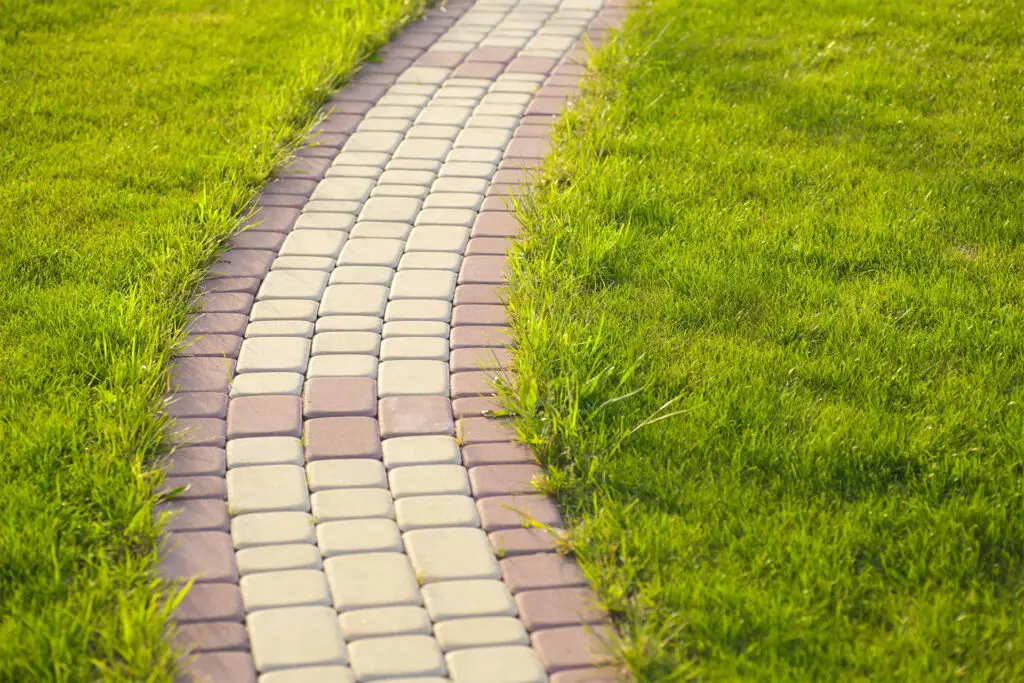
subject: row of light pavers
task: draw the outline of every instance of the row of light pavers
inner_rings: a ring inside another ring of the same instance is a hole
[[[531,486],[537,470],[527,450],[510,443],[510,434],[482,415],[488,377],[481,364],[502,367],[508,356],[500,295],[506,242],[518,229],[501,199],[546,150],[545,125],[583,73],[577,66],[541,61],[515,63],[514,49],[489,44],[469,52],[431,50],[406,70],[407,52],[378,66],[370,82],[351,86],[339,102],[343,117],[362,117],[350,133],[327,132],[343,147],[322,182],[304,186],[313,196],[300,205],[293,176],[269,187],[254,228],[240,236],[245,251],[278,250],[272,261],[261,254],[230,252],[212,298],[226,309],[201,317],[195,331],[222,345],[203,351],[238,357],[225,433],[234,568],[221,540],[193,533],[172,557],[180,561],[205,557],[205,567],[176,567],[179,575],[204,571],[188,605],[230,605],[221,613],[200,610],[190,638],[222,672],[245,669],[245,632],[239,629],[237,596],[227,590],[237,571],[255,662],[263,680],[318,680],[325,675],[375,680],[398,676],[448,673],[454,680],[544,680],[525,630],[554,680],[593,679],[591,640],[578,623],[599,623],[603,619],[576,565],[554,553],[551,534],[523,526],[523,515],[558,525],[557,510]],[[180,394],[176,412],[197,445],[177,458],[216,467],[219,420],[229,363],[220,359],[187,362],[180,377],[209,392]],[[212,499],[185,500],[183,518],[207,516],[220,529],[222,512]],[[232,331],[255,289],[240,346],[215,337]],[[216,483],[191,477],[189,494],[218,496]],[[299,157],[298,174],[314,175],[317,156]],[[323,130],[354,125],[328,118]],[[554,44],[528,38],[539,51]]]

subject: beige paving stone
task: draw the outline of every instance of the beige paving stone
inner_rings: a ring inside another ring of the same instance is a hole
[[[319,307],[320,316],[337,315],[355,315],[380,316],[384,314],[387,300],[388,288],[378,285],[343,284],[328,286]],[[349,245],[353,244],[357,240],[352,240]],[[378,240],[364,240],[368,242]]]
[[[423,583],[476,579],[498,579],[500,575],[498,564],[486,536],[482,530],[466,528],[416,530],[405,532],[403,538],[407,553],[414,568]]]
[[[415,574],[407,556],[399,552],[350,554],[327,558],[324,563],[324,568],[333,597],[334,607],[343,612],[388,606],[421,606],[421,595]]]
[[[412,228],[411,223],[381,221],[361,221],[356,224],[351,234],[351,238],[370,239],[395,239],[404,241],[408,236]]]
[[[227,471],[226,477],[228,504],[229,511],[232,516],[258,512],[285,511],[308,511],[311,507],[303,468],[295,465],[266,465],[262,466],[241,467]]]
[[[405,158],[393,159],[388,165],[388,170],[416,170],[429,171],[436,174],[441,167],[442,163],[436,160]],[[410,131],[410,135],[418,128],[415,126]]]
[[[463,258],[459,253],[435,251],[407,251],[399,263],[399,270],[442,270],[457,273],[460,269]]]
[[[239,374],[233,379],[229,395],[233,398],[241,396],[264,395],[300,395],[303,381],[303,374],[291,372],[261,372],[255,373]]]
[[[394,152],[403,138],[402,134],[393,132],[356,132],[351,135],[343,148],[343,152],[376,152],[389,153]]]
[[[454,149],[449,155],[446,162],[464,162],[489,164],[496,167],[501,160],[502,156],[501,150],[486,148],[473,148],[464,147]],[[489,183],[493,175],[481,177],[471,177],[455,175],[453,176],[447,176],[444,180],[454,180],[458,179],[469,180],[485,181]]]
[[[315,667],[303,667],[286,669],[265,673],[260,676],[258,683],[357,683],[349,667],[339,666],[317,666]]]
[[[349,177],[330,177],[323,180],[318,184],[311,197],[314,200],[335,200],[357,202],[365,201],[373,184],[373,180],[369,178]]]
[[[311,544],[315,543],[315,533],[312,515],[307,512],[270,512],[266,513],[245,514],[236,516],[231,519],[231,534],[234,547],[238,550],[266,545]]]
[[[412,124],[411,120],[399,118],[372,117],[364,119],[357,129],[357,132],[389,132],[404,133]]]
[[[412,606],[397,606],[393,607],[380,607],[342,612],[339,618],[342,631],[347,643],[358,639],[396,635],[409,635],[413,634],[428,635],[432,634],[432,625],[427,613],[422,607]]]
[[[378,372],[378,397],[399,395],[436,395],[447,396],[449,392],[449,380],[447,363],[439,361],[425,360],[400,360],[380,362]]]
[[[312,270],[324,272],[329,272],[333,267],[336,260],[330,257],[314,256],[278,256],[272,264],[271,271],[288,270]]]
[[[351,165],[344,164],[340,165],[334,165],[327,169],[325,176],[328,178],[356,178],[377,179],[383,171],[383,167],[378,167],[363,165]],[[354,211],[358,211],[358,206]]]
[[[377,239],[353,238],[344,247],[338,261],[340,266],[357,265],[383,266],[392,268],[396,267],[404,249],[404,244],[401,240],[393,239]]]
[[[297,229],[288,235],[279,253],[286,256],[320,256],[336,258],[340,252],[348,236],[348,232],[326,230],[322,229],[312,230]]]
[[[422,588],[424,603],[430,617],[434,623],[455,619],[489,616],[516,616],[516,606],[508,589],[501,580],[466,580],[464,581],[446,581],[431,583]]]
[[[243,549],[237,552],[236,556],[239,572],[242,576],[264,572],[276,572],[290,570],[320,570],[322,566],[322,560],[318,549],[314,545],[306,543],[282,545],[266,545]]]
[[[466,125],[467,130],[480,128],[503,129],[514,129],[518,124],[519,118],[515,116],[492,116],[474,114],[468,121]],[[537,84],[516,82],[497,82],[491,89],[495,92],[535,92],[538,88]]]
[[[315,321],[317,314],[317,302],[312,300],[296,299],[272,300],[259,301],[254,304],[250,314],[250,321],[277,320],[290,320]]]
[[[445,140],[418,138],[408,139],[401,143],[395,153],[395,158],[410,158],[444,160],[452,145],[451,141]]]
[[[299,337],[260,337],[245,339],[242,343],[236,367],[237,373],[258,372],[290,372],[301,373],[305,371],[309,353],[310,340]]]
[[[307,465],[307,475],[310,490],[314,492],[323,490],[347,488],[387,488],[388,484],[385,468],[381,461],[373,459],[357,458],[343,458],[331,460],[323,460],[312,462]]]
[[[387,439],[382,444],[384,466],[389,470],[394,468],[419,465],[442,464],[456,465],[461,463],[461,456],[457,441],[452,436],[436,435],[427,435],[423,436],[410,436]]]
[[[332,167],[343,166],[369,166],[383,168],[390,158],[390,154],[379,152],[357,152],[349,150],[343,150],[334,160]]]
[[[385,361],[396,360],[421,359],[447,361],[449,357],[448,340],[444,338],[414,337],[395,337],[383,341],[380,350],[380,360]]]
[[[396,523],[392,519],[382,518],[356,519],[325,522],[318,524],[316,530],[319,548],[324,557],[355,553],[402,552],[403,546],[400,533]]]
[[[349,651],[352,669],[358,681],[373,681],[403,677],[428,676],[442,676],[447,672],[443,655],[434,638],[424,635],[405,635],[362,639],[349,644]]]
[[[329,377],[363,377],[373,379],[377,377],[378,367],[378,358],[374,355],[338,354],[314,356],[310,361],[307,371],[308,378]]]
[[[366,114],[367,120],[380,119],[411,120],[415,118],[421,107],[409,104],[389,104],[377,105]]]
[[[372,518],[394,518],[394,509],[391,495],[387,490],[378,488],[370,489],[339,489],[322,491],[312,494],[311,499],[313,516],[320,523],[337,520]]]
[[[459,107],[440,104],[432,104],[422,110],[415,120],[417,124],[436,125],[463,126],[473,112],[473,108],[468,106],[464,107]]]
[[[419,226],[412,230],[405,248],[406,252],[426,251],[431,252],[452,252],[461,254],[467,245],[470,235],[470,230],[464,227],[454,226]]]
[[[479,527],[479,519],[474,501],[469,496],[455,495],[434,495],[403,498],[395,501],[396,516],[399,527],[402,532],[418,529],[449,527]]]
[[[269,321],[249,322],[245,332],[245,338],[268,337],[278,337],[293,336],[307,338],[311,338],[314,331],[314,324],[306,321],[289,320]]]
[[[490,178],[496,170],[496,164],[491,163],[468,161],[448,161],[441,168],[439,172],[439,177],[459,177],[482,178]]]
[[[331,605],[327,582],[323,572],[318,569],[303,569],[299,570],[263,572],[243,576],[240,580],[243,601],[248,612],[257,610],[306,605]]]
[[[448,323],[432,321],[397,321],[384,324],[381,333],[383,339],[398,337],[430,337],[447,338],[450,332]]]
[[[480,681],[491,683],[546,683],[548,678],[543,665],[534,650],[527,646],[496,646],[457,650],[446,655],[446,659],[452,683],[476,683]]]
[[[359,215],[359,220],[372,221],[387,221],[407,223],[411,223],[419,210],[421,205],[421,200],[414,198],[380,197],[375,197],[368,199]]]
[[[424,123],[414,125],[407,133],[407,139],[420,139],[443,140],[449,143],[455,139],[461,130],[461,126],[456,125],[428,124]],[[432,169],[435,173],[441,162],[440,159],[431,159]],[[394,160],[400,163],[414,158],[405,157]]]
[[[396,170],[388,170],[383,173],[379,179],[379,184],[411,185],[429,188],[434,181],[436,174],[428,171]]]
[[[393,497],[397,499],[412,496],[448,495],[470,495],[471,490],[466,469],[460,465],[416,465],[393,469],[388,473],[390,487]]]
[[[303,213],[354,213],[359,211],[361,207],[361,202],[356,201],[334,200],[310,200],[303,208]]]
[[[453,299],[457,276],[453,272],[442,270],[400,270],[395,276],[389,295],[391,300],[404,299]],[[240,353],[239,363],[243,357]],[[243,342],[243,352],[245,347],[245,342]]]
[[[226,457],[227,467],[231,469],[239,467],[265,465],[293,465],[302,466],[304,462],[302,447],[300,439],[291,437],[277,436],[232,439],[227,442],[226,449]]]
[[[522,624],[517,618],[506,616],[455,619],[438,623],[434,627],[434,634],[444,652],[449,652],[462,649],[502,645],[529,645],[529,638]]]
[[[375,332],[357,331],[346,331],[342,332],[322,332],[314,336],[312,343],[312,355],[317,356],[327,354],[352,354],[377,355],[380,348],[381,339],[379,334]]]
[[[335,268],[330,277],[329,284],[365,284],[386,286],[390,284],[395,272],[393,268],[382,266],[349,266]]]
[[[476,218],[477,212],[472,209],[450,208],[424,208],[416,217],[414,225],[454,225],[468,228],[472,226]]]
[[[479,209],[482,203],[484,198],[483,194],[465,193],[454,193],[432,192],[424,202],[424,210],[431,209],[467,209],[475,211]]]
[[[314,230],[338,230],[349,231],[355,222],[355,215],[352,213],[324,213],[304,213],[299,216],[295,224],[295,229]],[[379,173],[380,169],[374,169]]]
[[[431,192],[452,192],[482,194],[486,192],[489,183],[488,179],[478,178],[448,177],[450,178],[438,178],[431,186]]]
[[[328,274],[324,272],[315,270],[277,270],[269,272],[261,285],[257,296],[257,300],[278,299],[301,299],[316,300],[321,296],[327,284]]]
[[[348,663],[348,656],[334,609],[322,606],[302,606],[256,611],[247,615],[247,624],[254,661],[258,670],[263,672],[301,666],[332,665],[343,665]]]
[[[464,131],[455,141],[455,147],[476,147],[496,149],[504,149],[511,138],[511,130],[507,128],[472,128]]]
[[[378,185],[372,194],[373,197],[406,197],[422,199],[426,197],[428,193],[428,189],[421,186],[395,185]]]
[[[424,84],[439,85],[450,75],[451,69],[435,67],[410,67],[398,76],[396,83],[401,84]]]
[[[383,322],[381,316],[354,315],[328,315],[318,318],[316,325],[316,332],[349,331],[367,331],[380,332]]]

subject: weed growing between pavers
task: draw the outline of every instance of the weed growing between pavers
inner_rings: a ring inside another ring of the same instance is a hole
[[[361,59],[424,6],[420,0],[318,1],[278,4],[181,0],[117,5],[110,3],[8,3],[0,14],[0,298],[0,620],[0,681],[93,680],[170,681],[174,668],[160,585],[153,580],[155,527],[151,520],[157,477],[151,460],[162,448],[162,426],[157,418],[172,344],[188,313],[188,300],[205,267],[236,224],[236,214],[305,127],[327,92]]]
[[[659,0],[640,12],[598,59],[600,76],[562,124],[534,204],[522,207],[527,237],[513,260],[511,307],[519,344],[515,395],[522,433],[551,470],[550,484],[573,522],[576,552],[626,636],[620,655],[640,680],[1015,680],[1024,676],[1020,611],[1024,562],[1024,490],[1021,486],[1024,317],[1021,281],[1024,228],[1024,133],[1017,114],[1024,109],[1024,5],[1018,2],[756,2]]]

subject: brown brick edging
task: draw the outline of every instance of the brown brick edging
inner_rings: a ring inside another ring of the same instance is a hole
[[[257,201],[257,209],[203,284],[202,307],[189,328],[191,345],[183,350],[170,378],[177,391],[168,405],[180,447],[171,455],[167,488],[187,487],[181,496],[163,507],[180,513],[171,521],[162,576],[174,579],[196,577],[196,583],[178,611],[182,642],[197,652],[191,671],[196,680],[256,681],[256,671],[245,626],[245,614],[227,504],[225,440],[248,436],[249,425],[258,424],[253,434],[305,435],[305,461],[341,457],[381,458],[381,438],[457,430],[480,522],[499,558],[501,577],[512,593],[519,616],[552,682],[616,680],[620,673],[606,665],[607,642],[612,631],[574,561],[556,553],[553,537],[545,530],[524,527],[523,516],[560,530],[562,520],[553,502],[537,494],[531,482],[540,471],[528,449],[513,442],[511,431],[482,414],[490,405],[490,368],[505,369],[509,360],[504,309],[500,300],[506,246],[520,228],[507,210],[505,196],[529,181],[529,173],[547,152],[546,131],[586,71],[576,61],[583,50],[577,44],[563,60],[515,56],[515,49],[479,47],[468,55],[427,50],[472,4],[462,1],[434,11],[402,33],[386,49],[383,63],[366,65],[350,84],[331,99],[329,112],[311,134],[311,140],[266,187]],[[453,76],[491,79],[521,70],[549,75],[508,144],[471,231],[455,290],[450,339],[451,397],[393,396],[377,400],[376,381],[357,378],[309,378],[301,395],[228,397],[254,297],[310,197],[359,122],[409,66],[454,68]],[[606,6],[591,23],[587,35],[596,43],[625,16],[624,8]]]

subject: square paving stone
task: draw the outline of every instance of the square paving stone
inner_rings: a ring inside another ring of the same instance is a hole
[[[401,170],[388,170],[383,173],[379,180],[379,184],[414,185],[429,188],[433,182],[436,174],[429,171]]]
[[[387,132],[356,132],[351,135],[343,148],[343,152],[376,152],[389,153],[394,152],[404,137],[399,133]]]
[[[487,465],[473,468],[469,471],[469,475],[474,497],[478,499],[493,496],[502,496],[533,493],[537,492],[536,482],[543,478],[543,472],[538,466],[531,464],[504,464],[500,465]]]
[[[339,666],[316,666],[285,669],[262,674],[259,679],[259,683],[357,683],[349,667]]]
[[[451,225],[460,226],[468,228],[473,225],[477,214],[476,209],[470,208],[424,208],[417,216],[413,225]]]
[[[443,651],[448,652],[469,648],[475,648],[500,645],[529,645],[529,638],[521,622],[514,617],[498,616],[496,617],[482,617],[459,619],[437,623],[434,627],[434,633]]]
[[[406,251],[399,264],[399,271],[406,270],[432,270],[449,271],[457,274],[463,257],[458,253],[437,251]]]
[[[397,239],[377,239],[353,238],[345,246],[340,255],[338,263],[342,266],[353,265],[365,265],[384,266],[392,268],[396,267],[404,249],[404,243]]]
[[[387,488],[388,483],[384,467],[379,459],[349,459],[323,460],[310,463],[307,467],[307,477],[311,491],[346,488]]]
[[[353,642],[349,646],[353,672],[359,681],[370,681],[401,677],[442,676],[447,672],[443,656],[436,642],[432,637],[424,635],[406,635],[363,639]]]
[[[481,195],[485,193],[489,184],[488,179],[478,178],[449,177],[437,179],[431,186],[431,192],[448,193],[469,193]]]
[[[319,574],[322,567],[322,561],[319,551],[316,546],[305,543],[282,545],[266,545],[243,549],[236,552],[236,561],[238,565],[240,575],[244,577],[248,575],[266,572],[277,572],[295,570],[316,570]]]
[[[179,392],[223,392],[227,390],[230,378],[235,368],[235,361],[221,358],[182,358],[176,360],[172,367],[170,381],[171,388]]]
[[[392,606],[342,612],[339,619],[343,635],[348,643],[358,639],[396,635],[407,635],[416,634],[429,635],[433,632],[431,622],[424,608],[413,606]]]
[[[272,267],[272,272],[280,270],[312,270],[324,272],[328,272],[335,266],[335,260],[333,257],[321,256],[302,256],[282,255],[277,258]]]
[[[251,612],[258,610],[309,605],[331,605],[330,597],[326,579],[323,572],[318,569],[297,570],[257,573],[242,577],[239,584],[247,611]]]
[[[362,202],[366,200],[374,184],[372,178],[356,177],[328,177],[321,181],[311,196],[313,200],[325,200]],[[389,133],[383,135],[393,135]]]
[[[545,683],[548,679],[543,664],[531,647],[510,645],[459,650],[449,653],[446,658],[452,683],[470,683],[478,681],[487,681],[491,683]]]
[[[521,619],[525,627],[531,632],[540,629],[573,625],[602,623],[608,615],[598,607],[597,598],[592,589],[587,588],[561,588],[519,592],[516,596],[515,601]]]
[[[403,498],[395,502],[396,517],[400,530],[404,532],[417,529],[452,527],[479,527],[479,519],[474,501],[469,496],[453,495],[442,495],[438,496],[419,496]]]
[[[508,589],[500,580],[468,580],[466,581],[443,581],[425,585],[422,590],[425,606],[434,623],[455,619],[490,616],[516,616],[516,605]]]
[[[332,377],[358,377],[372,379],[376,378],[378,362],[376,355],[364,354],[332,354],[314,356],[311,360],[306,374],[311,378]]]
[[[389,132],[404,133],[412,124],[411,120],[403,118],[394,118],[373,117],[369,118],[365,118],[358,128],[358,132]]]
[[[262,395],[299,395],[302,389],[303,375],[299,373],[289,372],[262,372],[241,374],[234,378],[229,395],[233,398],[239,396]]]
[[[379,367],[378,382],[378,392],[380,397],[404,395],[438,395],[447,397],[449,393],[448,383],[449,379],[448,366],[446,362],[426,360],[400,360],[382,362]]]
[[[389,295],[391,300],[404,299],[451,299],[454,295],[456,280],[455,273],[444,270],[400,270],[395,276]]]
[[[300,437],[302,424],[301,411],[301,401],[298,396],[245,396],[231,399],[228,410],[227,433],[230,439],[261,436],[285,436]]]
[[[379,416],[381,435],[384,439],[396,437],[435,434],[453,435],[454,431],[450,402],[446,398],[437,396],[396,396],[384,398],[380,401]]]
[[[353,610],[392,606],[420,606],[421,596],[416,576],[408,558],[402,553],[390,552],[343,555],[326,559],[324,565],[334,601],[334,607],[344,613]]]
[[[311,338],[314,332],[314,324],[308,321],[288,320],[280,321],[266,321],[250,322],[245,331],[246,338],[265,337],[294,337]]]
[[[310,502],[303,468],[292,465],[267,465],[246,467],[229,470],[227,474],[227,488],[229,509],[232,515],[239,515],[257,512],[286,511],[309,511]]]
[[[381,361],[398,360],[413,360],[417,359],[447,361],[449,357],[448,338],[432,338],[419,336],[421,337],[393,337],[382,342],[380,352]]]
[[[408,531],[403,534],[406,550],[414,568],[424,584],[433,582],[478,579],[499,579],[500,571],[494,553],[483,531],[469,528],[447,528],[443,529],[428,529]]]
[[[398,185],[378,185],[373,192],[373,197],[409,197],[422,199],[426,197],[428,193],[427,188],[418,186]]]
[[[301,373],[305,371],[310,349],[310,340],[299,337],[261,337],[245,339],[242,344],[236,371],[240,373],[255,372],[272,372],[272,371]]]
[[[303,465],[303,455],[301,442],[297,437],[281,436],[262,436],[251,438],[240,438],[229,441],[226,448],[226,458],[228,467],[232,468],[259,465]]]
[[[548,671],[553,673],[560,670],[602,665],[610,662],[609,653],[613,636],[611,629],[604,625],[588,625],[564,627],[540,630],[531,634],[531,641],[536,652],[544,666]]]
[[[395,158],[408,158],[431,159],[443,161],[447,154],[451,148],[452,143],[447,140],[443,140],[419,138],[406,139],[398,148],[395,153]]]
[[[380,221],[359,221],[353,229],[351,238],[368,239],[388,239],[405,240],[412,228],[411,223]],[[346,266],[346,268],[352,268],[352,266]]]
[[[501,162],[502,155],[500,150],[484,148],[455,148],[449,155],[446,161],[451,163],[460,162],[469,162],[488,165],[492,168]],[[472,180],[489,182],[492,176],[484,176],[451,174],[446,176],[443,180]]]
[[[447,339],[451,330],[447,323],[431,321],[397,321],[384,324],[382,334],[383,339],[402,337],[430,337]]]
[[[521,495],[517,496],[499,496],[480,500],[477,504],[483,529],[490,531],[505,529],[522,528],[535,524],[548,525],[558,527],[562,526],[561,516],[556,506],[547,496],[537,495]]]
[[[295,226],[296,230],[329,230],[346,231],[350,230],[355,222],[355,215],[350,213],[319,212],[317,213],[304,213],[298,219]]]
[[[296,229],[288,236],[283,245],[280,254],[288,256],[320,256],[336,258],[340,252],[348,236],[346,232],[341,231],[317,230],[310,230]]]
[[[312,352],[314,356],[326,354],[352,354],[377,355],[380,347],[380,336],[377,332],[357,331],[345,331],[343,332],[322,332],[315,335],[313,339]]]
[[[321,377],[307,380],[304,393],[304,413],[307,418],[338,416],[375,416],[377,411],[376,381],[368,378],[354,377]]]
[[[410,223],[414,220],[421,206],[421,200],[415,198],[381,197],[373,197],[366,202],[359,216],[359,220],[372,221],[384,221]]]
[[[308,419],[305,424],[305,435],[306,457],[308,461],[330,458],[381,458],[381,445],[377,421],[369,417],[346,416]]]
[[[391,519],[378,517],[376,518],[354,519],[326,522],[317,525],[318,544],[322,554],[326,557],[355,553],[402,552],[403,547],[400,533],[396,523]]]
[[[190,579],[194,577],[197,582],[221,583],[225,582],[232,583],[238,581],[238,573],[229,534],[218,531],[198,531],[168,534],[164,542],[163,558],[159,568],[160,575],[166,579]]]
[[[308,512],[270,512],[240,515],[231,519],[231,534],[234,546],[238,550],[266,545],[311,544],[315,543],[315,536],[313,518]]]
[[[439,177],[459,177],[482,178],[490,178],[496,170],[495,164],[482,162],[449,161],[444,164],[439,172]]]
[[[254,304],[249,321],[276,320],[300,320],[312,322],[316,320],[318,304],[313,300],[290,299],[286,300],[263,300]]]
[[[330,284],[356,284],[389,285],[394,275],[394,269],[384,266],[355,266],[349,265],[335,268],[330,277]],[[402,224],[390,224],[398,227]]]
[[[387,301],[388,288],[377,285],[349,284],[328,286],[319,307],[319,315],[323,316],[332,315],[356,315],[379,316],[384,314]],[[359,241],[371,242],[384,240],[351,240],[345,248]]]
[[[392,494],[396,499],[412,496],[431,495],[470,495],[470,488],[466,470],[461,465],[416,465],[391,470],[388,475]]]
[[[439,140],[449,143],[456,138],[462,127],[458,125],[448,125],[419,123],[412,126],[406,135],[407,139],[414,140],[422,139]],[[416,169],[429,170],[435,173],[442,163],[442,159],[415,157],[397,157],[392,163],[395,168],[408,164],[426,164],[422,167],[417,165]]]
[[[367,331],[380,332],[383,322],[380,316],[356,315],[328,315],[318,319],[316,325],[316,332],[345,331]]]
[[[313,514],[318,522],[376,518],[394,518],[393,500],[389,492],[381,487],[370,489],[335,489],[317,492],[311,496]]]
[[[348,659],[344,642],[334,609],[323,606],[302,606],[263,610],[250,613],[247,617],[247,625],[252,646],[252,655],[257,668],[261,672],[300,666],[321,665],[345,665]]]
[[[387,439],[383,444],[383,457],[386,468],[390,470],[397,467],[434,464],[459,464],[461,460],[458,443],[452,436],[430,435],[428,436],[412,436]]]
[[[244,609],[238,584],[228,583],[196,583],[187,593],[175,611],[174,620],[181,624],[217,621],[240,622],[244,619]]]

